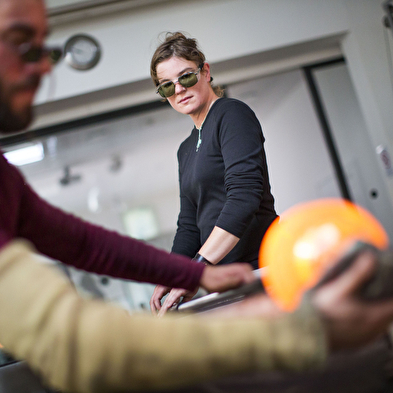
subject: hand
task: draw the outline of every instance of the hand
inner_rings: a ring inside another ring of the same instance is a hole
[[[158,313],[158,317],[162,317],[167,311],[169,309],[180,302],[180,299],[183,298],[183,302],[185,302],[189,301],[194,297],[198,290],[197,288],[195,291],[188,291],[184,289],[173,288],[170,292],[169,294],[162,305],[160,310]]]
[[[153,314],[160,317],[164,315],[167,311],[169,309],[176,304],[178,303],[183,296],[183,301],[186,302],[192,299],[195,295],[198,289],[192,292],[182,289],[173,288],[157,285],[154,290],[153,294],[150,301],[150,307]],[[161,306],[161,301],[164,296],[169,293],[169,294]]]
[[[234,263],[229,265],[217,266],[206,266],[201,277],[200,286],[207,290],[209,292],[221,292],[238,287],[241,285],[253,282],[256,278],[252,272],[251,266],[247,263]]]
[[[169,287],[164,286],[160,285],[157,285],[154,290],[154,291],[150,300],[150,304],[151,312],[156,316],[161,308],[161,300],[166,294],[170,292],[171,288]]]
[[[393,300],[373,301],[366,301],[361,299],[357,294],[359,289],[372,275],[376,266],[376,261],[374,256],[370,252],[365,252],[357,258],[353,265],[344,272],[333,281],[316,290],[312,298],[313,304],[319,311],[325,320],[326,324],[329,343],[332,350],[337,349],[347,349],[352,348],[369,343],[385,333],[393,319]]]

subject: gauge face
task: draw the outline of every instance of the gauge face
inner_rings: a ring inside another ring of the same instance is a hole
[[[70,38],[67,42],[65,46],[65,59],[68,64],[72,67],[78,70],[88,70],[94,67],[98,62],[101,56],[101,51],[100,46],[97,41],[93,38],[89,36],[85,35],[77,35]]]

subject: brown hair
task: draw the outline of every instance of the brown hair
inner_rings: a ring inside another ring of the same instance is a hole
[[[165,36],[165,40],[158,46],[152,57],[150,68],[151,77],[155,85],[158,86],[159,82],[157,75],[157,68],[158,64],[174,56],[190,61],[193,61],[198,67],[202,67],[205,62],[205,56],[198,46],[197,40],[192,38],[187,38],[182,32],[168,32]],[[216,94],[221,97],[223,94],[222,88],[217,87],[212,88]]]

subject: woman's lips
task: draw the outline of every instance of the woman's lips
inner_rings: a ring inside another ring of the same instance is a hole
[[[179,104],[183,104],[187,102],[191,99],[191,96],[186,96],[188,97],[185,97],[179,101]]]

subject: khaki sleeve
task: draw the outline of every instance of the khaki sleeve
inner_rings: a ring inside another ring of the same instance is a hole
[[[35,261],[36,257],[29,245],[23,241],[15,241],[0,252],[0,341],[13,356],[24,360],[52,386],[66,392],[108,392],[172,388],[230,374],[259,370],[286,369],[300,370],[322,364],[326,356],[325,336],[320,320],[312,310],[306,307],[301,312],[270,321],[258,319],[237,320],[233,319],[218,320],[198,317],[157,319],[148,315],[130,315],[118,307],[99,301],[83,299],[76,292],[70,283],[53,268]]]

